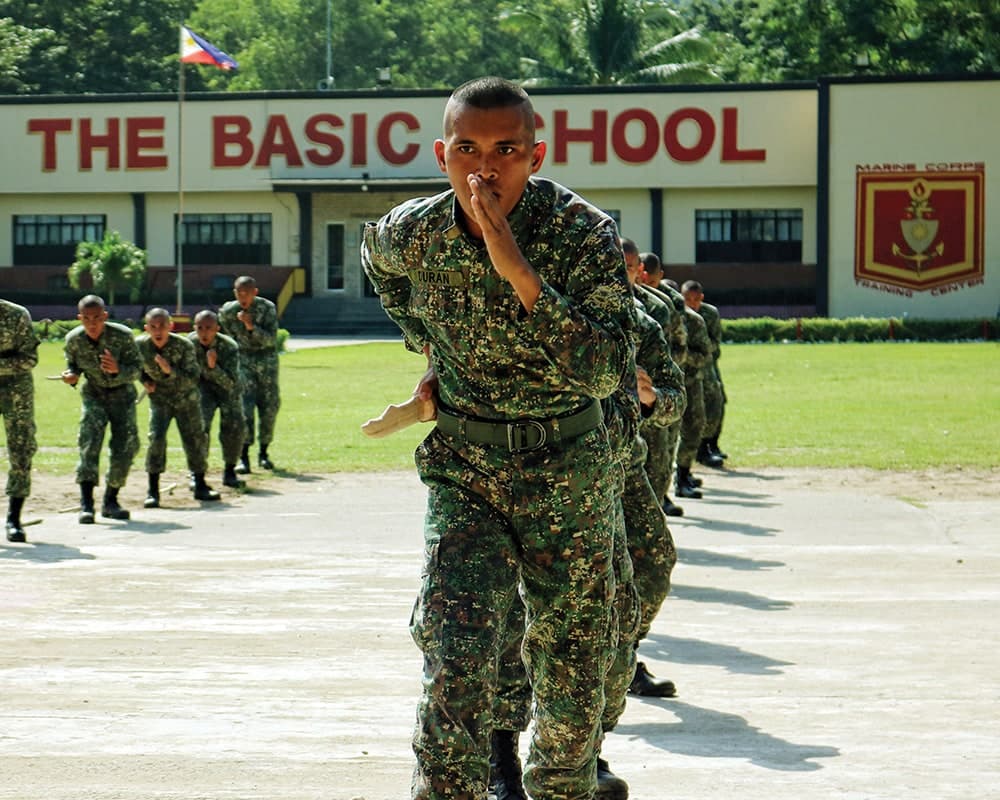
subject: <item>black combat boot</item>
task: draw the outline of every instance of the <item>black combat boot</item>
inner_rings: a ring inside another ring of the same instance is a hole
[[[118,520],[130,520],[130,512],[119,505],[118,500],[118,496],[119,488],[107,486],[102,505],[101,513],[103,517]]]
[[[249,474],[251,471],[249,460],[249,445],[244,445],[242,449],[239,465],[235,467],[235,472],[239,474]]]
[[[195,483],[194,498],[200,501],[218,501],[220,498],[220,494],[205,482],[204,473],[195,473]]]
[[[594,800],[628,800],[628,784],[622,779],[611,772],[608,762],[600,757],[597,760],[597,789],[594,795]]]
[[[665,496],[662,506],[663,512],[668,516],[682,517],[685,514],[683,508],[673,502],[669,496]]]
[[[236,464],[226,464],[224,469],[223,484],[228,487],[239,489],[245,487],[245,482],[241,480],[237,477],[236,468]]]
[[[268,470],[274,470],[274,465],[269,459],[266,445],[261,445],[259,452],[258,464],[262,468]]]
[[[21,543],[26,542],[26,535],[21,522],[21,512],[25,499],[24,497],[9,497],[9,506],[6,521],[6,538],[8,542]]]
[[[690,484],[689,480],[690,476],[690,468],[678,466],[676,480],[676,495],[679,497],[693,499],[701,499],[703,495],[701,491]]]
[[[527,800],[527,795],[522,783],[522,770],[518,750],[518,731],[494,730],[491,736],[490,773],[490,790],[497,800]]]
[[[712,452],[720,458],[724,460],[728,459],[728,454],[720,450],[718,444],[718,436],[713,436],[709,441],[709,445]]]
[[[628,694],[651,697],[676,697],[676,685],[668,679],[658,679],[650,673],[643,662],[637,661],[633,679],[628,689]]]
[[[160,473],[148,473],[148,485],[147,496],[144,502],[144,508],[160,508],[160,494],[159,485]]]
[[[78,520],[80,524],[93,524],[95,519],[93,493],[95,484],[92,482],[81,482],[80,487],[81,494],[80,509]]]
[[[697,462],[708,467],[718,469],[724,467],[724,460],[712,450],[709,439],[703,439],[700,444],[696,457]]]

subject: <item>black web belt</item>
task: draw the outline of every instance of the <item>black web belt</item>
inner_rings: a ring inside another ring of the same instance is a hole
[[[568,415],[544,420],[526,419],[510,421],[488,421],[463,416],[438,407],[436,426],[444,433],[471,443],[502,446],[515,453],[537,450],[547,445],[574,438],[597,428],[602,422],[603,414],[600,404],[592,400],[585,408]]]

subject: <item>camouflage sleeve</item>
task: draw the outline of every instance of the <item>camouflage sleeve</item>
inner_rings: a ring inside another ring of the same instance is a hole
[[[206,362],[202,371],[203,377],[226,392],[234,392],[238,386],[239,376],[239,349],[237,345],[222,341],[217,339],[216,345],[217,359],[216,367],[208,370]]]
[[[378,222],[366,224],[361,249],[362,266],[380,299],[384,311],[399,327],[403,333],[407,348],[416,352],[422,352],[429,339],[423,322],[408,311],[412,284],[405,264],[395,257],[392,241],[392,225],[387,216]]]
[[[277,337],[278,324],[277,309],[276,305],[270,302],[259,302],[260,311],[255,314],[253,330],[249,331],[250,339],[267,340],[261,344],[269,343],[273,344]]]
[[[655,427],[663,427],[681,418],[686,408],[687,398],[683,372],[670,358],[668,344],[662,328],[655,320],[640,310],[637,324],[639,332],[639,342],[636,355],[636,362],[650,375],[656,399],[651,407],[642,406],[643,424]]]
[[[186,378],[196,384],[200,380],[201,370],[194,347],[189,340],[183,339],[178,340],[183,344],[178,349],[180,356],[178,363],[172,365],[172,370],[178,373],[178,377]]]
[[[713,319],[712,330],[710,334],[713,346],[713,359],[718,360],[721,355],[722,329],[721,318],[716,315]]]
[[[130,334],[123,337],[121,351],[118,360],[119,371],[117,375],[108,378],[107,386],[115,386],[128,384],[138,380],[142,370],[142,361],[134,337]]]
[[[687,331],[688,341],[686,366],[694,370],[699,369],[709,363],[711,358],[711,344],[704,320],[696,312],[688,310],[685,319]]]
[[[590,232],[579,251],[564,293],[560,293],[543,280],[541,292],[530,314],[525,318],[522,335],[528,336],[546,355],[570,384],[584,394],[599,398],[606,398],[616,389],[632,355],[631,339],[634,301],[625,276],[624,263],[612,223],[608,221]]]
[[[233,301],[229,301],[219,310],[219,321],[221,330],[227,335],[234,338],[239,335],[240,329],[245,330],[243,324],[237,320]]]
[[[38,361],[37,350],[39,342],[33,328],[29,314],[25,312],[17,315],[11,340],[13,346],[8,350],[0,353],[0,376],[11,376],[30,372],[36,365]]]

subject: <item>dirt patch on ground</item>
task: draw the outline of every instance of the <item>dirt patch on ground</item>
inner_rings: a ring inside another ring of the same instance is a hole
[[[820,492],[847,490],[902,499],[918,504],[924,501],[990,499],[1000,497],[1000,468],[984,469],[957,468],[899,472],[866,469],[778,468],[745,469],[734,468],[728,471],[737,476],[756,477],[765,482],[780,482],[782,489],[800,489]],[[26,505],[28,515],[64,513],[75,513],[78,507],[79,491],[72,475],[63,476],[35,473],[32,478],[32,496]],[[200,504],[191,495],[186,471],[165,472],[161,480],[162,503],[165,508],[197,508]],[[146,473],[133,470],[129,483],[120,494],[122,505],[132,510],[141,509],[146,492]],[[272,473],[256,472],[244,477],[247,484],[246,490],[263,489],[272,478]],[[237,492],[221,485],[221,474],[206,476],[209,483],[225,495]],[[712,470],[702,469],[707,485],[711,483]],[[104,489],[100,486],[95,492],[95,501],[99,504]],[[358,474],[359,485],[363,485],[367,474]],[[280,470],[276,475],[290,475]]]

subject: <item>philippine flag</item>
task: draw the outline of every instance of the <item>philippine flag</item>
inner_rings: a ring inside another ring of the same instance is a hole
[[[224,70],[235,70],[239,67],[235,60],[186,27],[182,25],[180,29],[180,59],[182,63],[193,63],[214,65]]]

